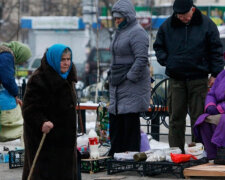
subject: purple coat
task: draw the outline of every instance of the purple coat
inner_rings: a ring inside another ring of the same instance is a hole
[[[224,147],[225,145],[225,70],[223,70],[217,77],[213,86],[208,93],[206,97],[205,104],[205,110],[206,112],[207,107],[211,105],[212,105],[216,106],[218,111],[222,114],[219,124],[217,126],[213,124],[208,123],[204,121],[206,117],[207,117],[211,114],[206,113],[202,114],[197,120],[194,126],[194,131],[195,135],[199,140],[203,142],[205,149],[207,153],[207,157],[210,159],[216,159],[217,147]]]

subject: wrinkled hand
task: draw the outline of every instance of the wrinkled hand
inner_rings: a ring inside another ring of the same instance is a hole
[[[16,103],[16,104],[20,104],[18,105],[22,106],[22,100],[20,100],[17,96],[15,97]]]
[[[211,115],[215,115],[220,114],[216,107],[216,106],[211,105],[207,107],[206,112]]]
[[[212,76],[209,78],[208,85],[208,87],[211,88],[212,87],[214,83],[216,78]]]
[[[50,121],[46,121],[48,122],[44,122],[42,128],[42,132],[47,134],[47,133],[51,132],[50,131],[54,126],[52,122]]]

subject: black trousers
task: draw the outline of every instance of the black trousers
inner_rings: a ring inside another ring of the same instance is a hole
[[[184,153],[185,136],[186,118],[188,111],[191,119],[192,141],[196,143],[196,139],[194,136],[193,131],[193,127],[197,119],[204,111],[204,105],[208,87],[208,78],[185,81],[180,81],[170,78],[169,83],[169,94],[168,98],[169,114],[170,117],[169,122],[169,143],[170,147],[179,147],[182,151]]]
[[[109,154],[109,156],[113,156],[115,152],[116,153],[130,151],[139,151],[140,149],[140,124],[139,113],[131,113],[127,114],[121,114],[117,115],[109,114],[109,119],[110,127],[109,127],[111,147]]]

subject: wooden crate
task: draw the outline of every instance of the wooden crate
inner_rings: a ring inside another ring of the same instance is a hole
[[[191,177],[192,176],[207,177],[211,176],[216,177],[225,177],[225,165],[220,165],[212,163],[206,163],[208,164],[204,164],[187,168],[184,169],[183,174],[184,172],[184,177],[187,179]]]

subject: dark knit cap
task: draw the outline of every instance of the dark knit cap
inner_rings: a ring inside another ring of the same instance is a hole
[[[193,0],[175,0],[173,5],[173,9],[175,13],[180,14],[184,14],[188,12],[191,8],[193,5]]]

